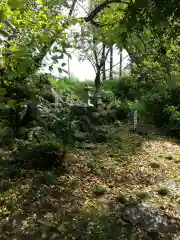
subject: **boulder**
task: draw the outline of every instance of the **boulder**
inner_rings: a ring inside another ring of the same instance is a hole
[[[152,208],[147,206],[140,203],[139,204],[133,203],[128,203],[123,209],[121,215],[122,220],[142,229],[146,232],[151,233],[174,233],[180,230],[180,220],[171,218],[165,215],[160,214],[158,211]]]

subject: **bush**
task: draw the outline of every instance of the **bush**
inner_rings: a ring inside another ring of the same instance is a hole
[[[137,98],[138,94],[138,88],[136,83],[132,76],[121,76],[117,82],[116,89],[113,89],[115,96],[119,99],[123,101],[128,100],[133,101]]]
[[[41,94],[43,98],[49,102],[54,103],[55,103],[55,97],[52,92],[48,91],[45,91]]]
[[[69,98],[76,100],[83,100],[83,102],[86,98],[86,94],[84,90],[85,84],[85,82],[81,82],[75,79],[63,78],[61,79],[56,80],[54,79],[50,79],[50,81],[61,93],[65,93]],[[90,83],[89,81],[88,85],[92,85],[91,81]]]
[[[27,168],[37,169],[50,170],[56,168],[64,169],[65,168],[64,164],[64,160],[66,155],[66,149],[58,143],[56,142],[50,141],[48,142],[44,142],[37,144],[28,144],[25,146],[19,149],[19,156],[17,160],[21,165]]]
[[[96,169],[97,168],[97,164],[95,160],[89,160],[87,163],[87,167],[92,171]]]
[[[152,162],[151,164],[150,162],[150,167],[154,169],[160,168],[160,164],[157,162]]]
[[[130,111],[130,109],[127,103],[124,103],[120,101],[116,101],[112,103],[108,106],[109,111],[109,115],[112,116],[113,116],[114,120],[124,120],[128,118]]]
[[[75,140],[74,135],[75,137],[75,133],[78,129],[79,124],[78,117],[72,112],[70,107],[66,105],[65,105],[60,109],[55,109],[55,111],[52,111],[52,112],[48,120],[48,116],[47,119],[49,122],[52,133],[54,133],[56,136],[62,143],[65,146],[74,144]]]
[[[101,95],[101,99],[103,103],[108,104],[114,101],[115,97],[112,91],[108,90],[102,90],[100,94]]]
[[[49,185],[51,185],[55,183],[57,178],[53,173],[49,171],[45,171],[44,173],[43,171],[43,174],[40,178],[41,185],[42,184],[44,184],[48,186]]]
[[[168,187],[166,186],[160,186],[159,190],[158,188],[158,193],[163,196],[171,194],[170,193],[170,191]]]
[[[145,108],[144,113],[145,115],[153,121],[157,127],[163,127],[166,131],[166,133],[179,138],[180,136],[180,88],[178,87],[177,87],[173,89],[169,89],[163,92],[161,92],[157,89],[150,92],[146,93],[142,96],[141,101]]]
[[[101,196],[105,194],[106,190],[104,187],[100,186],[96,186],[93,190],[94,195],[99,196]]]
[[[128,201],[128,200],[125,195],[121,192],[119,192],[116,197],[117,201],[123,204],[127,203]]]
[[[145,200],[149,198],[149,193],[142,191],[136,193],[137,198],[142,199],[140,200]]]

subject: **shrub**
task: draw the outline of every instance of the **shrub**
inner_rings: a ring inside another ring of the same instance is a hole
[[[54,110],[56,111],[52,113],[52,122],[53,120],[52,127],[52,132],[61,140],[63,145],[65,146],[74,144],[75,140],[74,136],[79,124],[78,119],[71,111],[71,108],[67,106],[64,106],[60,109]]]
[[[164,92],[160,92],[160,90],[156,88],[156,89],[150,92],[146,93],[142,96],[141,101],[144,107],[144,114],[153,121],[157,127],[163,127],[166,131],[166,133],[172,136],[179,137],[180,137],[179,131],[180,129],[180,104],[179,106],[180,100],[180,88],[177,87],[172,89],[168,89]]]
[[[20,149],[19,150],[19,158],[17,159],[24,167],[36,169],[50,170],[54,168],[58,168],[63,169],[65,168],[64,164],[64,160],[66,155],[66,151],[65,147],[61,146],[60,145],[59,143],[51,141],[47,141],[49,142],[44,142],[36,144],[28,144]]]
[[[117,82],[116,89],[114,89],[114,93],[117,98],[123,101],[128,100],[132,101],[136,99],[138,94],[138,90],[137,85],[135,81],[132,76],[121,76]]]
[[[116,197],[117,201],[123,204],[127,203],[128,201],[128,200],[122,192],[119,192]]]
[[[160,164],[157,162],[154,162],[150,163],[151,168],[158,169],[156,168],[160,168]]]
[[[148,199],[149,197],[149,193],[142,191],[138,192],[137,191],[136,195],[139,199],[144,200]]]
[[[86,83],[76,80],[77,79],[61,78],[63,79],[54,80],[56,79],[51,79],[50,81],[61,93],[65,93],[69,98],[76,100],[83,100],[83,102],[86,98],[86,94],[84,90],[85,84]],[[92,83],[90,82],[88,82],[88,85],[92,85]]]
[[[93,190],[93,194],[97,196],[101,196],[105,194],[106,190],[104,187],[100,186],[96,186]]]
[[[102,85],[103,90],[108,91],[110,91],[115,92],[115,91],[117,88],[117,86],[119,79],[116,79],[112,80],[108,80],[103,82]]]
[[[129,108],[128,104],[124,103],[120,101],[116,101],[112,103],[111,103],[108,107],[110,115],[113,116],[114,120],[124,120],[128,118],[130,112],[130,108]]]
[[[170,191],[168,187],[166,186],[160,186],[159,190],[158,188],[158,193],[163,196],[171,194],[170,193]]]
[[[95,161],[93,160],[87,162],[87,167],[92,171],[96,169],[97,165]]]
[[[115,97],[112,91],[108,90],[102,90],[100,94],[101,95],[101,99],[103,103],[108,104],[112,102],[114,102],[112,101],[116,98]]]
[[[55,97],[52,92],[46,91],[45,91],[41,94],[44,99],[52,103],[55,103]]]
[[[43,174],[40,179],[40,182],[43,184],[48,185],[46,186],[54,184],[57,178],[53,173],[49,171],[45,171],[44,173],[43,171]]]

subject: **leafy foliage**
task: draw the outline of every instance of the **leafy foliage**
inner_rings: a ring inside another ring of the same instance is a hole
[[[137,84],[134,80],[132,76],[123,76],[125,77],[120,77],[118,81],[117,82],[116,89],[114,89],[114,92],[115,96],[121,100],[126,101],[126,100],[133,101],[138,97],[138,91]]]
[[[24,147],[19,148],[19,153],[18,160],[24,167],[32,169],[40,169],[49,170],[54,168],[56,169],[58,168],[62,170],[64,167],[64,162],[66,153],[66,149],[57,142],[50,141],[48,142],[44,142],[37,144],[28,144]]]

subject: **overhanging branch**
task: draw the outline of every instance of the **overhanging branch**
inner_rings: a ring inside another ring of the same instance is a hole
[[[109,4],[116,3],[130,4],[129,3],[129,2],[121,0],[109,0],[105,1],[106,2],[100,4],[92,10],[90,14],[86,17],[82,18],[85,20],[83,21],[90,22],[94,25],[98,27],[99,25],[99,23],[95,22],[94,19],[100,12],[106,8],[110,7],[109,6]]]

